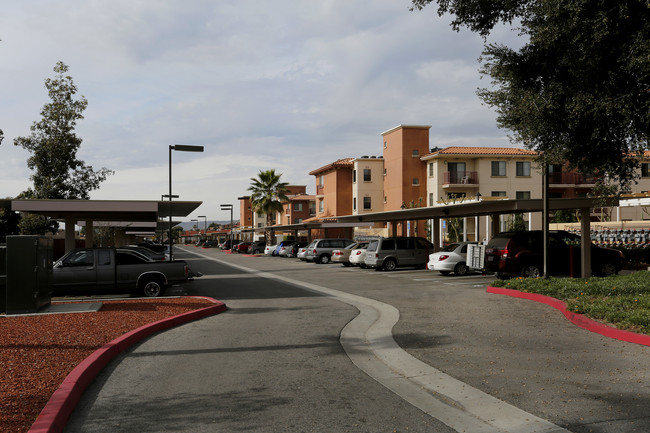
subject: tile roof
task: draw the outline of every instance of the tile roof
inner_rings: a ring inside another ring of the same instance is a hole
[[[493,147],[470,147],[452,146],[424,155],[423,157],[438,155],[484,155],[529,156],[535,156],[539,154],[535,151],[519,148]]]
[[[354,164],[353,163],[355,158],[343,158],[326,165],[310,172],[309,171],[309,175],[314,175],[319,174],[323,172],[331,170],[338,167],[343,167],[352,168]]]

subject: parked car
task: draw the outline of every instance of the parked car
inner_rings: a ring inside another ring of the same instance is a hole
[[[278,245],[276,244],[272,245],[269,245],[265,246],[264,253],[266,255],[272,255]]]
[[[354,248],[356,248],[361,245],[367,245],[367,243],[354,243],[342,249],[333,250],[331,258],[333,262],[337,263],[341,263],[342,265],[347,267],[351,266],[350,259],[351,254]]]
[[[314,247],[312,246],[316,244],[313,242],[301,248],[297,251],[296,257],[302,261],[307,261],[307,252],[309,248]]]
[[[222,243],[220,244],[220,248],[224,250],[231,250],[232,248],[232,247],[236,241],[230,240],[232,239],[227,239]]]
[[[298,242],[294,240],[286,240],[288,241],[283,241],[279,243],[274,253],[274,255],[279,256],[286,256],[290,247],[296,243]]]
[[[349,239],[332,238],[330,239],[315,239],[307,250],[306,257],[306,261],[312,261],[316,263],[325,264],[329,263],[331,260],[332,251],[336,249],[341,249],[355,243],[354,241]]]
[[[130,245],[128,246],[120,247],[124,249],[129,249],[137,252],[155,261],[163,261],[167,258],[164,252],[156,252],[148,248],[140,246],[134,245]]]
[[[251,246],[251,242],[244,241],[237,244],[233,247],[233,252],[243,253],[247,253],[250,246]]]
[[[266,242],[267,241],[264,240],[260,241],[256,241],[251,244],[248,249],[248,253],[251,254],[259,254],[264,253],[264,250],[266,246]]]
[[[365,261],[366,266],[380,270],[392,271],[398,267],[423,267],[428,263],[429,253],[433,251],[433,246],[427,239],[416,237],[389,237],[370,241],[367,249]]]
[[[293,244],[290,249],[287,253],[286,257],[292,258],[294,257],[298,257],[298,255],[300,251],[305,249],[305,247],[309,244],[306,242],[298,242],[294,244]],[[306,249],[305,252],[306,254]]]
[[[442,250],[429,255],[429,261],[426,269],[438,271],[443,275],[449,275],[452,271],[456,275],[466,275],[469,270],[467,263],[467,255],[468,245],[473,244],[478,244],[475,242],[460,242],[456,243],[452,243],[444,247]]]
[[[145,241],[147,242],[141,242],[135,245],[145,247],[155,252],[164,253],[169,246],[167,245],[162,244],[149,241]]]
[[[154,261],[139,253],[130,249],[98,248],[79,248],[71,251],[59,259],[53,266],[53,293],[85,292],[83,293],[106,292],[121,290],[136,291],[147,297],[156,297],[161,295],[167,287],[176,284],[184,283],[191,280],[192,273],[186,262],[180,260],[168,261]]]
[[[499,278],[505,278],[514,276],[531,277],[538,277],[543,275],[543,234],[541,230],[518,232],[503,232],[493,237],[486,246],[485,255],[485,267],[488,272],[492,272]],[[552,275],[569,275],[577,276],[581,274],[581,240],[580,236],[564,231],[549,231],[549,253],[548,272]],[[603,248],[591,244],[591,263],[593,275],[606,276],[618,273],[622,269],[624,262],[622,251],[609,248]]]
[[[219,247],[219,242],[215,240],[208,240],[203,243],[202,248],[215,248]]]
[[[362,268],[366,268],[365,262],[365,258],[368,245],[368,243],[361,243],[357,246],[351,251],[349,259],[351,265],[355,266],[359,266]]]

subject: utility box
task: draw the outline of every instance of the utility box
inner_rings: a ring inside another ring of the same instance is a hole
[[[6,312],[6,243],[0,243],[0,313]]]
[[[51,303],[53,264],[53,248],[52,239],[44,236],[6,236],[6,281],[5,310],[7,314],[15,314],[34,313]]]

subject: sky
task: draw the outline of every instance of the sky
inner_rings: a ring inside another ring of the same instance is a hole
[[[512,147],[505,130],[497,129],[494,109],[481,103],[475,91],[489,86],[491,80],[478,74],[483,39],[467,30],[452,31],[449,17],[439,17],[432,5],[421,11],[410,11],[410,0],[276,0],[272,2],[245,0],[23,0],[0,5],[0,127],[6,136],[0,148],[0,197],[14,197],[31,185],[27,151],[13,144],[13,138],[30,135],[30,126],[40,119],[40,109],[50,101],[44,86],[45,78],[54,78],[54,65],[62,60],[88,106],[75,131],[83,141],[77,156],[96,169],[106,167],[116,172],[91,194],[91,199],[157,200],[169,190],[169,144],[204,145],[204,153],[172,152],[172,191],[182,199],[204,202],[186,221],[203,214],[210,220],[229,220],[229,211],[220,211],[220,204],[234,203],[237,220],[238,197],[246,195],[250,180],[261,170],[275,169],[291,185],[306,185],[308,194],[315,193],[315,179],[307,173],[340,158],[382,154],[381,133],[399,125],[430,125],[430,147],[463,146],[489,146]],[[515,45],[517,36],[509,29],[499,29],[489,41]]]

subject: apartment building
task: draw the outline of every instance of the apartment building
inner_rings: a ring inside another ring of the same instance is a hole
[[[535,163],[536,152],[517,148],[473,147],[462,147],[455,146],[442,149],[436,149],[420,158],[426,166],[427,178],[427,206],[457,202],[461,200],[481,198],[490,199],[529,199],[542,197],[542,174]],[[462,225],[465,238],[469,240],[484,240],[489,234],[489,223],[486,217],[465,218]],[[541,224],[541,216],[537,214],[526,214],[524,218],[531,228]],[[500,227],[504,229],[508,219],[513,216],[502,216]]]
[[[426,178],[426,165],[419,159],[429,152],[429,130],[432,125],[399,125],[381,134],[383,143],[384,177],[384,210],[387,211],[426,206],[427,189]],[[426,221],[398,223],[396,227],[389,227],[389,234],[407,235],[426,236]]]
[[[352,214],[352,184],[354,165],[354,158],[342,158],[312,171],[308,174],[315,176],[316,185],[315,206],[315,217],[309,220],[325,222],[333,217]],[[343,228],[339,229],[331,229],[315,230],[311,237],[351,237],[353,230],[350,228]]]

